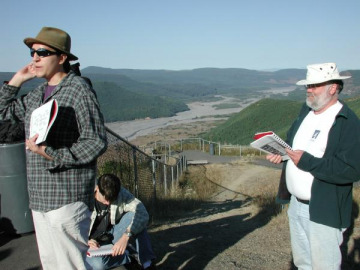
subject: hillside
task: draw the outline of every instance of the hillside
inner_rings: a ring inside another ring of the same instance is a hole
[[[129,120],[148,117],[154,118],[174,116],[178,112],[188,110],[188,107],[182,102],[152,95],[140,94],[125,90],[125,89],[113,83],[107,82],[92,82],[97,93],[99,102],[106,122],[111,122]]]
[[[252,140],[253,136],[256,132],[269,131],[274,131],[281,137],[285,139],[287,130],[289,129],[292,123],[296,118],[303,103],[303,101],[295,101],[271,99],[262,99],[229,118],[226,122],[213,129],[204,135],[204,137],[210,140],[225,143],[245,145],[249,144]],[[346,99],[345,101],[354,112],[360,117],[360,96],[354,98]]]
[[[217,94],[217,90],[213,87],[202,84],[196,83],[185,83],[180,85],[173,83],[165,83],[160,80],[158,81],[147,82],[139,81],[128,76],[123,75],[119,73],[117,74],[113,74],[112,70],[99,68],[100,72],[96,73],[97,69],[94,70],[87,68],[82,71],[82,75],[87,77],[96,82],[112,82],[116,84],[129,91],[136,93],[169,98],[183,101],[187,101],[195,99],[200,97],[213,95]]]
[[[204,136],[210,140],[225,143],[246,145],[250,143],[255,133],[265,131],[274,131],[280,136],[284,138],[286,137],[286,133],[289,127],[296,117],[301,107],[302,102],[283,100],[267,99],[263,99],[259,101],[245,108],[245,109],[229,118],[226,122],[213,129]]]

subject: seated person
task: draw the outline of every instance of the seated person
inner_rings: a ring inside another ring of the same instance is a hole
[[[154,261],[155,257],[146,228],[149,217],[148,213],[141,201],[136,198],[127,190],[121,187],[121,183],[119,178],[112,174],[104,174],[99,178],[95,191],[95,208],[92,214],[89,239],[88,244],[92,249],[110,243],[114,244],[111,255],[95,257],[87,257],[87,261],[95,270],[100,269],[108,269],[128,263],[129,259],[125,252],[130,238],[133,238],[136,242],[136,246],[138,257],[143,269],[151,270],[156,268]]]

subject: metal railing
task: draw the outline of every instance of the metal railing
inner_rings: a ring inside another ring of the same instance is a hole
[[[111,130],[106,127],[108,142],[108,149],[98,160],[98,174],[112,173],[118,176],[121,180],[122,185],[143,202],[150,214],[156,212],[156,198],[165,197],[169,195],[178,183],[179,179],[186,168],[186,160],[184,156],[163,158],[158,156],[150,156],[133,145]]]
[[[213,155],[249,156],[247,155],[256,156],[262,155],[265,153],[253,148],[249,145],[241,145],[223,144],[219,142],[210,141],[199,137],[189,137],[191,138],[175,139],[170,140],[158,141],[154,142],[149,148],[155,149],[159,152],[169,155],[175,151],[180,152],[187,150],[199,150],[203,152],[208,152]],[[143,149],[145,150],[145,146]]]

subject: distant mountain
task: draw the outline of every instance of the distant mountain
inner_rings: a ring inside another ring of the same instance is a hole
[[[247,87],[268,87],[276,85],[293,85],[295,81],[303,78],[306,72],[305,70],[297,69],[289,69],[272,72],[266,71],[260,71],[237,68],[202,68],[190,70],[170,71],[172,70],[150,70],[128,69],[109,69],[97,67],[87,67],[81,71],[85,74],[97,74],[120,75],[124,75],[134,80],[141,82],[161,84],[198,84],[209,85],[220,88]]]
[[[148,117],[153,118],[174,116],[178,112],[189,110],[187,106],[182,100],[158,96],[150,92],[147,94],[127,90],[127,88],[122,87],[115,83],[106,81],[106,75],[105,75],[97,80],[92,78],[93,85],[97,95],[106,122],[122,121]],[[35,88],[45,80],[42,79],[34,79],[24,84],[18,95],[23,95]],[[0,72],[0,80],[2,81],[9,80],[15,73],[8,73]],[[127,86],[132,84],[135,85],[140,85],[142,84],[125,77],[122,81]]]
[[[173,116],[178,112],[188,110],[186,103],[193,101],[213,99],[215,95],[225,95],[243,99],[264,96],[263,90],[283,87],[294,86],[297,81],[306,77],[306,69],[285,69],[274,71],[261,71],[237,68],[202,68],[190,70],[173,71],[169,70],[154,70],[114,69],[99,67],[88,67],[81,70],[83,76],[89,77],[92,81],[97,92],[100,103],[104,109],[107,121],[131,120],[136,118]],[[343,98],[355,97],[360,96],[360,70],[347,70],[341,74],[352,75],[351,79],[345,81],[345,86],[342,94]],[[287,96],[272,94],[271,97],[288,100],[303,101],[305,94],[304,87],[299,87]],[[35,79],[26,83],[19,94],[23,94],[32,89],[44,79]],[[9,80],[15,73],[5,72],[0,72],[0,81]]]
[[[187,105],[180,101],[172,100],[156,96],[135,93],[127,90],[111,82],[98,82],[94,81],[93,86],[96,91],[101,108],[106,122],[111,122],[128,120],[141,119],[149,117],[150,118],[168,117],[173,116],[178,112],[188,110]]]
[[[187,83],[182,85],[170,84],[165,84],[161,81],[155,82],[145,82],[139,81],[128,76],[117,73],[113,69],[95,68],[87,68],[81,71],[82,75],[88,77],[93,81],[102,82],[112,82],[118,85],[127,90],[140,94],[144,94],[183,100],[184,101],[191,100],[198,97],[207,96],[216,94],[216,89],[207,86],[202,84]]]
[[[117,69],[113,69],[98,67],[88,67],[82,70],[82,73],[97,80],[102,76],[108,80],[120,84],[126,84],[129,90],[140,92],[149,92],[149,89],[156,89],[152,92],[158,95],[185,99],[192,99],[209,95],[220,94],[225,94],[234,96],[239,95],[258,95],[260,90],[290,86],[294,86],[296,82],[306,77],[306,69],[285,69],[274,71],[261,71],[237,68],[202,68],[190,70],[182,70],[178,71],[166,70]],[[345,88],[344,95],[353,96],[360,95],[360,71],[357,70],[343,71],[342,74],[349,74],[354,77],[345,81]],[[135,80],[138,83],[134,84]]]

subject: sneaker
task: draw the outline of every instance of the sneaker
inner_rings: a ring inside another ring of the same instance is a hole
[[[141,270],[143,269],[139,263],[134,258],[130,257],[131,258],[131,262],[127,264],[124,265],[126,270]]]
[[[148,270],[156,270],[157,269],[156,266],[155,262],[152,262],[150,266],[144,269],[144,268],[141,269]]]

